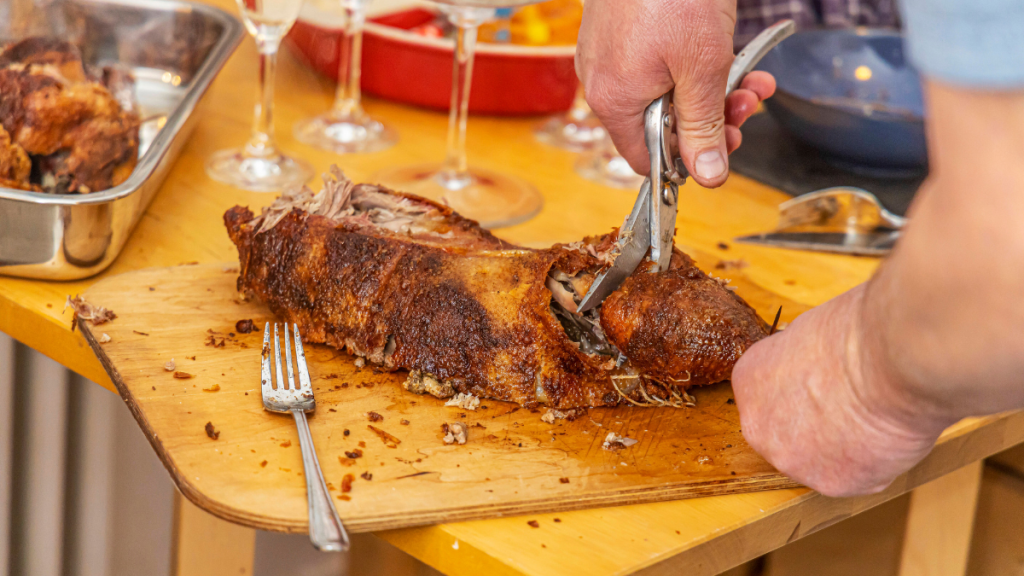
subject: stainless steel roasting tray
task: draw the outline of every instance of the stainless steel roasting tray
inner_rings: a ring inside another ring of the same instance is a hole
[[[85,61],[96,66],[117,62],[133,70],[141,119],[139,161],[129,179],[114,188],[88,194],[55,195],[0,188],[0,274],[32,278],[63,280],[84,278],[103,271],[116,257],[162,182],[194,127],[196,106],[243,36],[242,26],[234,17],[217,8],[176,0],[16,0],[0,3],[0,42],[33,35],[50,35],[70,40],[81,47]]]

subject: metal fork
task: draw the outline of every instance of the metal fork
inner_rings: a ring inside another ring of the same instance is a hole
[[[264,408],[270,412],[291,413],[295,419],[298,430],[307,490],[310,540],[315,548],[322,551],[345,551],[349,549],[349,539],[330,497],[313,445],[311,434],[305,414],[315,410],[315,401],[300,336],[297,325],[293,325],[296,359],[295,363],[298,369],[299,387],[295,384],[287,322],[284,326],[284,339],[287,370],[287,382],[283,376],[277,323],[273,326],[274,334],[273,348],[276,370],[276,388],[272,386],[272,378],[269,341],[270,337],[270,322],[265,325],[261,367],[262,393]]]

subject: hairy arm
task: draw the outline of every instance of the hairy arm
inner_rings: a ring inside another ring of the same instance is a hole
[[[743,356],[732,374],[744,433],[751,445],[783,472],[830,496],[852,495],[878,491],[926,455],[943,429],[964,417],[1024,407],[1024,160],[1024,91],[979,91],[927,80],[928,128],[931,175],[912,205],[909,226],[894,252],[871,281],[803,315],[784,332],[757,344]]]

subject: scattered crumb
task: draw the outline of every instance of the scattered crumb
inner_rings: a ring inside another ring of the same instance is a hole
[[[46,303],[46,307],[48,308],[52,308],[52,304],[50,303]]]
[[[107,334],[103,332],[98,340],[99,343],[106,343],[111,341],[111,337]]]
[[[385,418],[381,415],[373,411],[369,411],[371,412],[367,412],[367,416],[370,422],[380,422]]]
[[[176,365],[174,360],[173,358],[168,362],[164,365],[164,367],[165,371],[172,372],[176,369]]]
[[[268,463],[268,461],[267,460],[263,460],[260,464],[261,467],[266,467]]]
[[[539,522],[536,520],[531,520],[527,522],[528,525],[534,528],[539,528]]]
[[[196,360],[196,356],[194,355],[192,356],[188,356],[185,358],[194,361]]]
[[[461,445],[466,444],[468,437],[468,427],[464,424],[459,422],[449,423],[442,424],[442,432],[444,435],[443,440],[445,444],[452,444],[457,443]]]
[[[410,421],[406,419],[399,420],[401,425],[409,425],[410,423]]]
[[[251,333],[254,329],[254,325],[252,319],[244,319],[238,321],[235,326],[236,331],[239,333],[246,334]]]
[[[216,392],[220,390],[220,386],[218,384],[214,384],[209,387],[205,388],[203,388],[203,391],[212,392]]]
[[[345,436],[349,436],[350,434],[350,430],[346,429],[343,430],[343,435]]]
[[[354,362],[354,363],[357,368],[361,368],[365,367],[366,361],[365,363],[365,359],[361,357],[357,357]]]
[[[748,267],[749,263],[742,259],[737,259],[735,260],[722,260],[715,264],[715,269],[722,270],[739,270]]]
[[[720,250],[727,250],[730,248],[729,245],[724,242],[719,242],[718,241],[717,246]]]
[[[561,523],[561,519],[556,517],[552,520],[556,523]]]
[[[215,430],[214,426],[211,422],[207,422],[204,428],[207,436],[211,439],[215,440],[219,439],[220,431]]]
[[[563,484],[568,484],[571,482],[570,481],[568,477],[561,477],[560,479],[559,477],[559,482]]]
[[[347,493],[351,491],[352,487],[352,483],[355,478],[353,474],[349,473],[344,476],[342,481],[341,488],[342,493]]]
[[[62,312],[70,306],[73,310],[73,314],[71,328],[73,333],[79,320],[88,321],[94,326],[103,324],[117,318],[116,313],[101,306],[93,306],[77,295],[73,298],[69,295],[66,300],[64,309]]]
[[[368,481],[372,480],[373,475],[368,470],[360,475],[361,478]]]
[[[453,406],[462,408],[467,410],[474,411],[480,404],[480,399],[473,395],[460,392],[445,403],[445,406]]]
[[[338,458],[340,463],[344,466],[352,466],[356,464],[357,460],[353,458],[347,458],[339,456]]]
[[[328,411],[331,412],[337,412],[336,409],[332,408],[329,408]]]
[[[357,448],[352,451],[345,451],[346,457],[353,459],[359,458],[363,456],[363,451]]]
[[[791,286],[796,284],[796,282],[795,280],[787,279],[788,280],[784,280],[784,284],[787,285]]]
[[[204,346],[210,346],[216,348],[225,348],[225,338],[222,337],[218,340],[216,336],[212,334],[209,334],[204,342]]]
[[[726,402],[727,404],[731,405],[735,404],[735,400],[733,398],[729,398]]]
[[[143,332],[135,330],[133,330],[133,333],[144,336],[148,336],[151,334]]]
[[[616,451],[629,447],[639,442],[637,440],[617,435],[613,432],[609,432],[602,445],[602,448],[606,450]]]
[[[394,436],[372,425],[368,425],[367,428],[377,434],[388,448],[396,448],[401,442],[401,440]]]
[[[408,391],[418,394],[429,394],[438,398],[444,399],[452,396],[456,393],[454,389],[450,384],[440,382],[437,378],[427,373],[417,370],[412,370],[402,386]]]
[[[352,498],[348,495],[346,494],[341,494],[337,496],[337,498],[346,501],[350,501],[351,499]]]
[[[153,386],[151,387],[153,391],[157,391],[156,390],[155,386]]]
[[[148,290],[151,291],[151,292],[156,290],[155,287],[148,287]]]
[[[173,377],[177,379],[190,379],[194,377],[194,375],[184,372],[180,371],[176,371],[173,373]]]
[[[713,459],[707,455],[698,455],[695,459],[696,463],[704,465],[710,465],[714,463]]]
[[[366,445],[365,441],[360,441],[359,440],[358,445],[361,448],[365,448],[366,446]]]
[[[285,447],[286,448],[291,446],[291,442],[290,440],[286,440],[280,444],[281,447]]]
[[[185,262],[177,264],[180,266],[190,266],[197,265],[200,263],[197,261],[189,261],[191,262]]]

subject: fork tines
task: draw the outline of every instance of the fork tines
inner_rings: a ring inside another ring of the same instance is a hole
[[[296,371],[293,367],[291,348],[289,340],[289,328],[287,322],[283,326],[286,370],[282,369],[281,349],[277,322],[273,326],[273,346],[274,366],[276,370],[276,379],[272,378],[270,340],[270,322],[265,324],[261,366],[261,383],[264,396],[274,395],[274,391],[281,392],[286,390],[296,392],[300,391],[312,394],[312,388],[301,339],[297,324],[292,324],[292,331],[294,336],[295,356],[295,366],[297,370],[299,383],[297,388],[294,375]],[[283,377],[286,372],[287,380]]]

